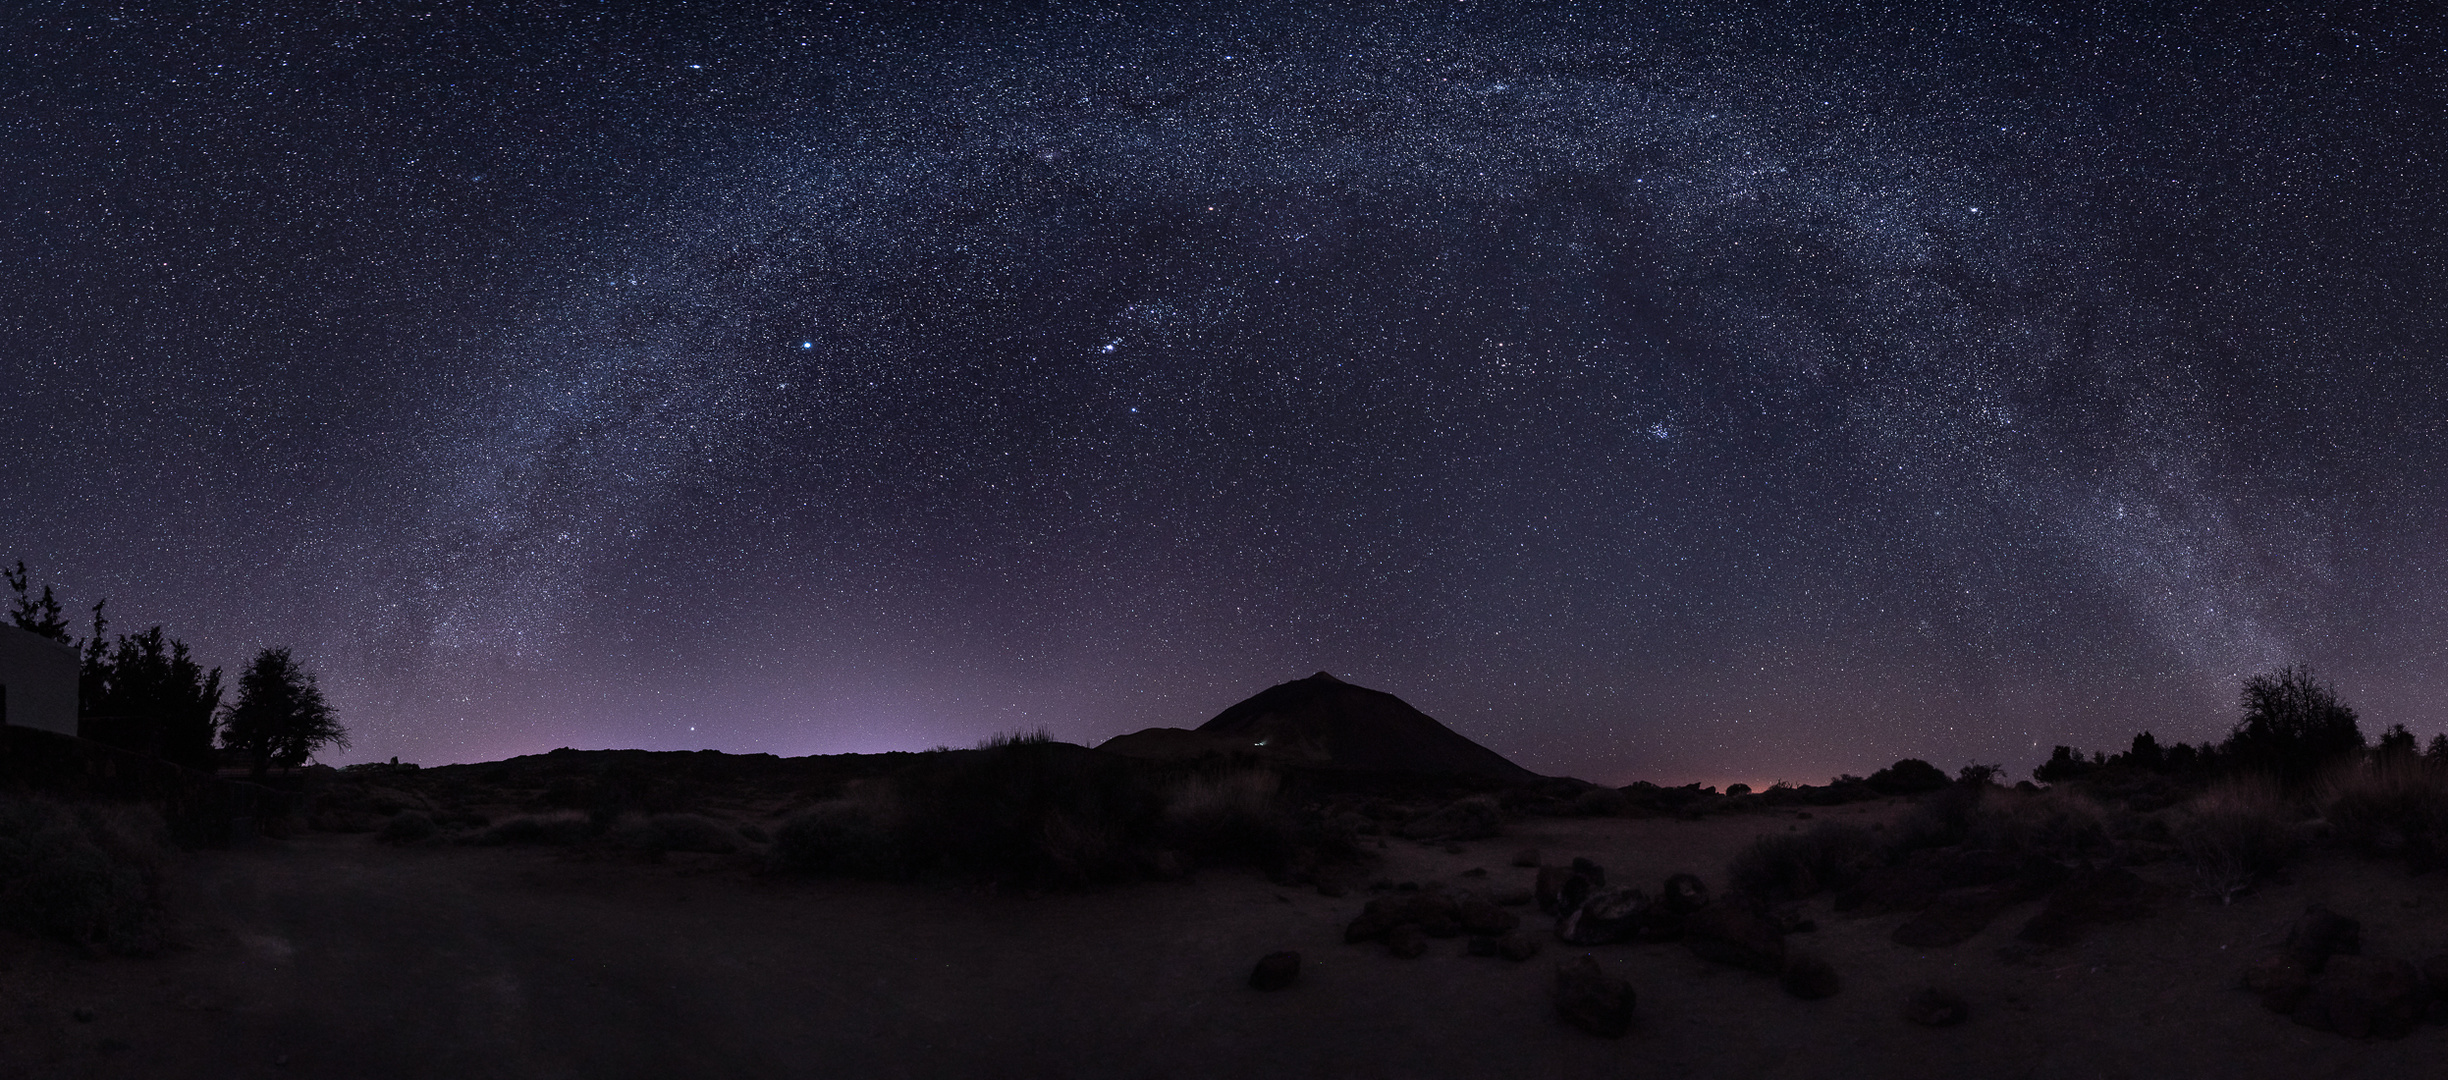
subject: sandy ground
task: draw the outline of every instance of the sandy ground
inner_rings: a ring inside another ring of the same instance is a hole
[[[1409,961],[1340,939],[1368,892],[1331,899],[1235,871],[1085,894],[1020,897],[876,883],[759,881],[726,862],[582,860],[544,849],[386,848],[363,836],[311,835],[177,857],[172,867],[187,948],[151,959],[91,958],[65,946],[0,935],[0,1074],[9,1077],[1402,1077],[1587,1076],[1820,1077],[2412,1077],[2448,1073],[2448,1027],[2429,1026],[2400,1041],[2352,1041],[2273,1017],[2235,986],[2237,973],[2311,900],[2364,919],[2366,952],[2419,958],[2448,948],[2448,880],[2343,858],[2311,863],[2285,884],[2228,906],[2174,899],[2147,921],[2106,928],[2074,948],[2019,962],[1998,953],[2037,905],[2010,910],[1981,936],[1943,951],[1900,948],[1887,937],[1905,915],[1853,919],[1811,906],[1820,928],[1793,941],[1830,959],[1846,981],[1837,997],[1809,1003],[1783,995],[1772,978],[1707,963],[1674,944],[1571,950],[1552,940],[1528,963],[1465,956],[1460,938]],[[1395,841],[1377,877],[1504,888],[1529,882],[1510,854],[1535,845],[1553,862],[1587,854],[1619,881],[1647,884],[1687,868],[1716,883],[1728,856],[1751,836],[1810,823],[1769,814],[1698,821],[1533,820],[1458,854]],[[1639,1025],[1620,1041],[1591,1037],[1556,1020],[1549,994],[1557,962],[1587,950],[1639,992]],[[1956,1029],[1922,1029],[1900,1018],[1906,992],[1925,983],[1953,987],[1972,1003],[1972,1020]],[[1258,956],[1289,947],[1305,956],[1300,984],[1276,994],[1243,985]],[[1892,816],[1893,805],[1822,811],[1837,818]]]

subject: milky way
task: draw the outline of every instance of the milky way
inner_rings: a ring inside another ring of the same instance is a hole
[[[1201,721],[1258,687],[1318,670],[1394,692],[1531,769],[1602,779],[1821,780],[1909,755],[2026,769],[2052,746],[2219,734],[2245,673],[2310,661],[2376,724],[2448,728],[2442,648],[2442,209],[2439,41],[2373,20],[1809,14],[1464,5],[1382,14],[1126,8],[499,20],[231,11],[200,22],[12,13],[5,327],[0,550],[133,625],[161,622],[227,666],[258,644],[295,644],[359,736],[353,756],[462,761],[578,744],[800,753],[919,748],[1039,725],[1076,742]]]

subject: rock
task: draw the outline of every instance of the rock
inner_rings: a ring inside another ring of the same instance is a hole
[[[1316,892],[1321,896],[1331,898],[1339,898],[1347,895],[1348,889],[1344,884],[1331,880],[1319,880],[1315,886]]]
[[[1271,991],[1287,988],[1297,979],[1301,955],[1295,951],[1281,951],[1267,955],[1259,961],[1249,977],[1249,984],[1254,990]]]
[[[1581,945],[1611,944],[1631,936],[1649,905],[1648,898],[1638,889],[1616,888],[1598,891],[1567,912],[1558,920],[1555,931],[1558,938],[1568,944]]]
[[[1790,954],[1784,970],[1780,975],[1780,986],[1792,996],[1806,1000],[1817,1000],[1832,996],[1840,990],[1841,984],[1838,975],[1826,961],[1814,955],[1803,953]]]
[[[1564,883],[1571,875],[1570,868],[1557,866],[1544,866],[1539,869],[1534,886],[1534,897],[1541,910],[1550,915],[1560,914],[1560,900]]]
[[[1594,958],[1585,955],[1559,967],[1556,983],[1556,1001],[1559,1014],[1567,1022],[1590,1033],[1611,1038],[1620,1038],[1629,1032],[1637,996],[1627,981],[1606,975]]]
[[[1466,947],[1466,955],[1477,956],[1495,956],[1500,954],[1500,936],[1491,934],[1475,934],[1469,937]]]
[[[2300,1024],[2354,1038],[2373,1036],[2395,1038],[2408,1034],[2425,1016],[2430,1002],[2419,973],[2410,963],[2399,959],[2333,955],[2291,1015]]]
[[[2243,978],[2245,988],[2257,994],[2265,1008],[2280,1014],[2291,1014],[2309,989],[2311,982],[2311,973],[2307,965],[2294,955],[2282,952],[2265,958],[2246,969]]]
[[[1586,857],[1575,857],[1570,865],[1571,871],[1575,874],[1589,879],[1593,887],[1605,885],[1605,873],[1602,867]]]
[[[1381,938],[1395,927],[1408,924],[1420,928],[1426,936],[1451,937],[1461,933],[1459,906],[1454,897],[1438,891],[1420,891],[1373,898],[1347,928],[1345,936],[1346,943],[1358,943]]]
[[[1427,936],[1417,923],[1405,923],[1390,929],[1383,935],[1388,952],[1395,956],[1408,959],[1420,956],[1427,950]]]
[[[1896,944],[1916,948],[1935,948],[1955,945],[1978,934],[2006,907],[2009,899],[2005,891],[1996,887],[1947,890],[1918,915],[1898,926],[1890,936]]]
[[[1467,897],[1459,902],[1458,915],[1462,928],[1473,934],[1488,935],[1502,934],[1513,930],[1521,924],[1518,916],[1504,909],[1493,901],[1480,897]]]
[[[96,1013],[90,1008],[79,1007],[73,1010],[71,1014],[73,1019],[80,1023],[92,1023],[96,1018]]]
[[[2448,999],[2448,954],[2440,954],[2425,960],[2420,966],[2420,971],[2435,998]]]
[[[1685,918],[1682,939],[1694,953],[1710,960],[1770,974],[1780,974],[1785,964],[1785,948],[1782,937],[1771,922],[1757,913],[1724,906],[1714,906]]]
[[[1679,915],[1689,915],[1709,905],[1710,897],[1707,887],[1697,876],[1685,872],[1668,876],[1661,889],[1660,904],[1669,912]]]
[[[1604,886],[1604,870],[1587,858],[1576,858],[1569,868],[1542,867],[1537,880],[1536,895],[1542,910],[1552,915],[1563,916],[1576,907],[1592,892]]]
[[[1536,848],[1527,848],[1518,852],[1512,857],[1511,865],[1515,867],[1528,868],[1535,868],[1541,866],[1541,851]]]
[[[1493,899],[1499,905],[1509,907],[1530,905],[1534,899],[1534,893],[1528,889],[1513,889],[1497,894]]]
[[[1488,876],[1488,870],[1483,867],[1475,867],[1464,871],[1459,875],[1466,878],[1484,878]]]
[[[1657,943],[1677,941],[1682,937],[1687,916],[1670,911],[1661,905],[1653,904],[1643,915],[1635,929],[1634,935],[1639,941]]]
[[[2147,917],[2153,891],[2148,884],[2121,866],[2077,872],[2051,895],[2046,906],[2017,933],[2020,940],[2051,946],[2067,946],[2079,940],[2092,926]]]
[[[2312,904],[2290,928],[2285,945],[2286,951],[2303,962],[2309,971],[2316,974],[2323,971],[2326,960],[2333,955],[2360,955],[2360,921],[2339,914],[2319,904]]]
[[[1540,951],[1540,943],[1527,935],[1516,932],[1504,935],[1497,940],[1498,955],[1510,961],[1520,962],[1530,959]]]
[[[1963,1023],[1969,1016],[1969,1005],[1959,994],[1937,987],[1925,987],[1914,992],[1907,1000],[1904,1011],[1905,1018],[1913,1023],[1930,1027],[1945,1027]]]

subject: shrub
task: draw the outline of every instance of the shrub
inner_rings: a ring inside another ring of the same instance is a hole
[[[1807,833],[1763,835],[1739,852],[1726,869],[1730,889],[1767,902],[1803,900],[1822,890],[1847,888],[1857,882],[1867,870],[1885,861],[1882,847],[1867,829],[1839,822],[1824,822]]]
[[[611,840],[615,845],[657,853],[676,851],[713,854],[730,854],[739,850],[740,838],[732,829],[710,818],[692,813],[666,813],[624,820],[612,830]]]
[[[905,874],[910,861],[901,846],[895,814],[888,799],[866,792],[855,792],[850,796],[825,802],[787,818],[775,828],[768,858],[770,867],[785,872],[826,873],[875,878],[893,877]]]
[[[2200,883],[2203,894],[2227,900],[2248,889],[2262,877],[2282,869],[2298,852],[2298,837],[2278,783],[2269,777],[2247,774],[2219,780],[2182,807],[2175,834]]]
[[[1919,759],[1904,759],[1872,774],[1866,781],[1870,787],[1885,795],[1912,794],[1938,790],[1948,785],[1948,779],[1944,772],[1927,762]]]
[[[2106,807],[2088,793],[2059,787],[2033,793],[2007,792],[1983,800],[1969,819],[1966,841],[1969,845],[2015,854],[2032,853],[2063,861],[2107,856],[2112,850],[2111,817]]]
[[[2406,855],[2426,865],[2448,842],[2448,770],[2409,753],[2381,755],[2333,768],[2320,781],[2315,801],[2340,843],[2367,854]]]
[[[433,819],[424,813],[415,811],[406,811],[393,815],[377,833],[377,838],[384,842],[403,845],[423,842],[435,836],[439,830]]]
[[[1630,811],[1632,803],[1630,797],[1618,789],[1600,786],[1583,791],[1574,797],[1567,806],[1567,811],[1574,816],[1590,817],[1607,816],[1622,816]]]
[[[484,845],[524,845],[535,844],[565,846],[582,843],[594,834],[588,815],[572,813],[542,815],[522,815],[509,818],[493,825],[477,836],[474,842]]]
[[[112,952],[142,955],[166,947],[170,936],[157,860],[167,838],[160,817],[149,808],[70,805],[39,796],[0,795],[0,925]]]

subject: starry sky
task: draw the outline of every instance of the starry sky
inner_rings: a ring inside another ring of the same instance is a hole
[[[2245,674],[2310,662],[2377,728],[2448,729],[2448,337],[2447,51],[2411,11],[2101,12],[2098,5],[1566,4],[657,5],[566,4],[8,5],[0,29],[0,551],[82,604],[107,595],[116,630],[160,623],[233,671],[259,646],[293,645],[357,738],[332,760],[478,761],[568,745],[798,754],[918,749],[1042,726],[1072,742],[1202,721],[1258,688],[1320,670],[1394,693],[1530,769],[1603,781],[1820,781],[1908,756],[2026,770],[2058,743],[2114,748],[2145,727],[2169,742],[2223,733]]]

